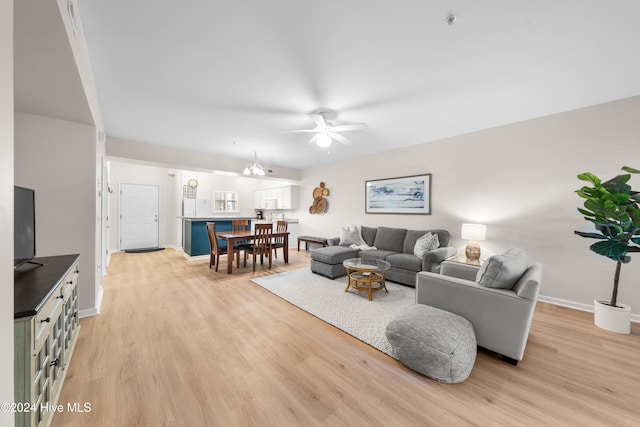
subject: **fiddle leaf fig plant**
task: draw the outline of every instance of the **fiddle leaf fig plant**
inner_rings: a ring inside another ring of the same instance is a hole
[[[575,192],[585,200],[582,208],[578,208],[584,219],[594,224],[596,232],[588,232],[574,231],[578,236],[599,240],[590,246],[591,250],[616,262],[612,295],[609,305],[616,308],[621,265],[631,261],[628,252],[640,252],[640,192],[632,190],[628,182],[633,174],[640,174],[640,170],[634,169],[626,166],[621,169],[627,172],[604,182],[594,174],[587,172],[578,175],[578,179],[589,183]]]

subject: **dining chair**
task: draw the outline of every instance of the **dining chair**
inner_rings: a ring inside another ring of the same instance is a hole
[[[275,237],[272,244],[273,252],[276,259],[277,259],[277,248],[283,248],[283,254],[285,249],[284,246],[284,236],[280,237]],[[288,222],[279,220],[276,224],[276,233],[282,233],[287,232],[287,228]]]
[[[244,250],[244,266],[246,267],[247,258],[249,253],[251,253],[253,258],[253,271],[255,271],[257,255],[260,255],[260,260],[261,264],[264,264],[264,256],[267,255],[269,262],[269,269],[272,265],[272,258],[271,254],[272,250],[272,236],[273,224],[256,224],[254,236],[253,245],[247,246]]]
[[[249,231],[249,221],[247,220],[232,220],[232,232],[247,231]]]
[[[215,271],[218,272],[219,260],[221,255],[228,255],[227,250],[228,246],[224,243],[220,244],[218,240],[214,222],[207,222],[206,224],[207,234],[209,239],[210,249],[210,262],[209,269],[215,264]],[[240,251],[234,247],[233,254],[236,258],[237,267],[239,268],[240,255]],[[229,260],[226,262],[233,262],[233,259]]]
[[[249,221],[247,220],[232,220],[232,232],[250,232]],[[252,245],[252,240],[244,240],[240,241],[235,241],[233,246],[241,251],[245,250],[248,245]]]

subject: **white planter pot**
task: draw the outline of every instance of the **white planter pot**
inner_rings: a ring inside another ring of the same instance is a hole
[[[630,334],[630,317],[631,307],[620,303],[619,302],[617,307],[613,307],[609,305],[607,300],[594,300],[594,322],[596,326],[609,331],[622,334]]]

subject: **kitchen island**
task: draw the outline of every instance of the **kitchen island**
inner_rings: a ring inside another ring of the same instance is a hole
[[[227,216],[209,217],[190,217],[180,216],[177,218],[182,219],[182,241],[184,256],[189,259],[195,257],[209,256],[210,251],[206,227],[207,222],[216,222],[216,233],[232,231],[231,223],[235,220],[249,220],[249,228],[253,230],[255,223],[273,223],[275,228],[276,219],[259,219],[255,217],[240,216],[234,217]],[[294,247],[297,240],[297,230],[298,220],[293,218],[278,218],[278,219],[287,221],[289,234],[289,248]]]
[[[232,230],[232,221],[237,220],[248,220],[250,228],[253,221],[257,219],[254,217],[226,217],[179,217],[182,221],[183,249],[185,257],[189,258],[209,255],[210,250],[206,227],[206,222],[216,222],[216,232],[228,232]]]

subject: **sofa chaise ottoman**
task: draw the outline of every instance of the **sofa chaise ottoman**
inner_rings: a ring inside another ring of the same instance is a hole
[[[449,246],[449,231],[440,229],[428,230],[409,230],[401,228],[385,227],[371,227],[363,226],[359,228],[363,244],[356,247],[346,244],[340,245],[340,237],[328,239],[329,246],[311,250],[311,271],[332,279],[346,275],[346,271],[342,263],[346,259],[359,257],[369,259],[380,259],[388,262],[392,265],[386,274],[386,278],[391,281],[414,287],[417,273],[421,271],[440,272],[440,263],[457,252],[455,248]],[[420,256],[416,256],[416,242],[429,233],[437,238],[437,247],[426,251]]]

